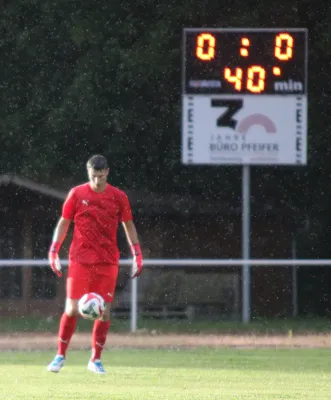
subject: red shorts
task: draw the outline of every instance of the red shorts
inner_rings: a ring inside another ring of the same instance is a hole
[[[74,299],[78,299],[88,292],[95,292],[102,296],[106,302],[112,302],[114,295],[118,273],[118,265],[99,264],[95,265],[74,263],[70,261],[68,271],[68,276],[66,284],[67,298]]]

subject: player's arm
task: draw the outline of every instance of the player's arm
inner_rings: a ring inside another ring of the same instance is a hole
[[[53,271],[60,277],[62,276],[61,267],[58,255],[59,251],[66,236],[71,222],[72,220],[61,217],[58,222],[54,231],[51,246],[49,250],[48,256],[50,265]]]
[[[75,214],[76,206],[75,194],[74,190],[71,190],[68,195],[63,205],[62,211],[62,215],[57,224],[53,234],[52,243],[49,250],[48,255],[49,263],[53,271],[60,277],[62,276],[60,261],[58,255],[59,251],[66,236],[71,222]]]
[[[131,208],[129,200],[126,194],[122,191],[121,200],[121,212],[120,219],[122,223],[126,236],[128,242],[130,246],[133,257],[132,274],[132,278],[138,277],[141,274],[143,265],[143,259],[138,237],[137,231],[133,220]]]
[[[58,222],[54,231],[53,236],[52,242],[55,243],[59,243],[60,245],[61,246],[67,234],[69,226],[70,226],[71,221],[72,220],[61,217]]]
[[[133,269],[132,278],[138,277],[141,274],[143,266],[143,258],[139,242],[137,231],[134,223],[131,219],[127,221],[123,221],[122,223],[126,236],[128,242],[130,246],[132,254],[134,259],[133,264]]]
[[[134,222],[131,220],[127,221],[122,223],[126,236],[128,242],[130,246],[134,245],[139,243],[137,231]]]

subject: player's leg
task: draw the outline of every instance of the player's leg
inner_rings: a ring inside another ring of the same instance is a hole
[[[64,362],[66,357],[66,352],[70,342],[72,336],[75,330],[77,321],[77,300],[67,298],[66,301],[65,310],[60,320],[58,336],[58,348],[57,353],[55,357],[52,362],[48,365],[47,369],[52,372],[59,372],[62,367],[64,366]]]
[[[76,327],[78,314],[78,299],[67,298],[66,301],[65,310],[61,318],[60,322],[58,340],[58,352],[57,354],[62,356],[65,358],[67,350]]]
[[[66,283],[66,290],[67,294],[65,306],[65,310],[60,320],[58,336],[58,348],[57,353],[52,362],[48,365],[47,369],[52,372],[59,372],[63,366],[66,357],[66,353],[77,324],[78,308],[78,300],[86,291],[88,287],[88,283],[89,275],[85,268],[77,264],[69,266],[68,277]]]
[[[111,302],[113,301],[118,273],[118,264],[113,266],[103,266],[99,267],[97,273],[92,275],[96,277],[90,290],[101,295],[104,299],[106,303],[105,311],[101,319],[95,321],[94,324],[92,334],[92,354],[87,368],[93,372],[103,374],[105,371],[100,360],[101,360],[101,355],[105,345],[110,325],[110,314]]]
[[[95,321],[93,326],[92,337],[92,352],[90,360],[88,364],[88,369],[95,373],[102,374],[106,373],[101,362],[101,354],[104,348],[106,341],[108,332],[110,325],[110,303],[106,303],[105,311],[102,318]]]

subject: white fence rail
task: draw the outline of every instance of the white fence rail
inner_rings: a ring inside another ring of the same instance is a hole
[[[331,266],[331,259],[246,259],[170,259],[144,259],[144,267],[177,267],[182,268],[188,266],[196,267],[209,266],[209,267],[214,266],[215,267],[220,266],[224,267],[241,266],[244,264],[252,266]],[[0,267],[17,266],[29,267],[34,266],[41,267],[49,265],[46,259],[0,259]],[[127,266],[131,266],[133,260],[129,259],[120,259],[120,265]],[[64,266],[68,266],[68,260],[61,260],[61,264]]]
[[[241,259],[148,259],[144,261],[144,268],[176,268],[178,269],[200,267],[221,267],[225,268],[234,267],[252,266],[269,267],[292,267],[293,271],[292,294],[293,307],[296,308],[297,286],[296,271],[298,266],[313,266],[311,267],[331,266],[331,259]],[[0,267],[43,267],[48,266],[47,260],[43,259],[36,260],[30,259],[0,259]],[[131,332],[135,332],[137,327],[137,311],[138,279],[131,280]],[[243,315],[250,316],[250,296],[243,297],[242,309]],[[130,267],[132,264],[132,259],[120,259],[120,266]],[[249,283],[243,279],[242,284],[242,292],[250,293]],[[61,265],[68,266],[68,260],[61,260]],[[242,322],[249,322],[247,319]]]

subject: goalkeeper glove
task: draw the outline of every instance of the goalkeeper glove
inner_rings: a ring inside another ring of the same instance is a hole
[[[61,244],[57,242],[53,242],[51,245],[51,246],[48,253],[48,258],[50,266],[55,273],[56,273],[58,277],[62,277],[62,273],[61,270],[62,270],[58,254],[59,250],[60,250]]]
[[[139,276],[141,274],[143,266],[143,258],[141,250],[139,243],[131,245],[131,249],[133,257],[132,274],[132,279]]]

